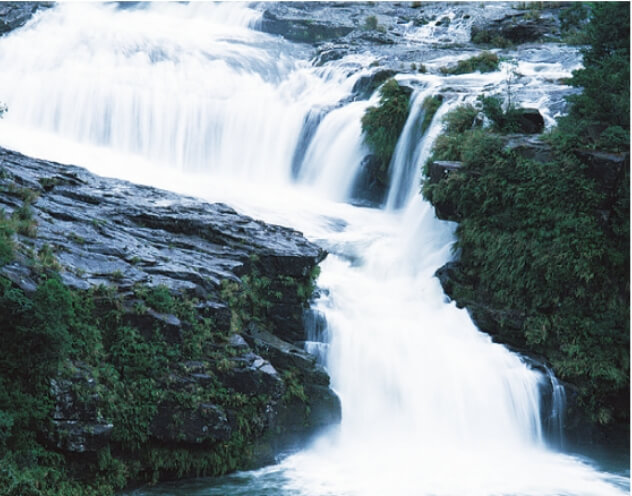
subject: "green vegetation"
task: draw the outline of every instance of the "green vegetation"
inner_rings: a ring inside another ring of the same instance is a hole
[[[387,183],[389,164],[400,134],[405,124],[409,110],[409,104],[411,91],[407,88],[400,86],[395,79],[389,79],[380,90],[380,99],[378,107],[369,107],[362,118],[362,127],[365,142],[380,162],[378,174],[375,179],[383,184]]]
[[[562,38],[565,43],[569,44],[578,45],[589,44],[590,42],[586,34],[587,21],[590,14],[590,5],[586,2],[570,2],[562,8],[559,16],[561,27]]]
[[[478,29],[472,34],[471,41],[476,44],[489,45],[490,47],[501,48],[508,48],[513,46],[513,42],[500,34],[496,30]]]
[[[560,378],[578,387],[578,402],[595,423],[628,425],[629,409],[629,165],[622,169],[615,185],[608,187],[591,173],[580,149],[588,147],[613,151],[627,150],[629,139],[629,5],[621,3],[594,4],[592,21],[587,31],[592,42],[584,54],[584,69],[574,72],[572,84],[583,87],[583,93],[568,98],[573,103],[569,116],[560,120],[558,129],[550,136],[552,162],[540,163],[505,149],[497,129],[482,129],[474,123],[478,109],[471,105],[460,106],[446,117],[446,133],[437,140],[432,160],[462,161],[461,169],[452,171],[436,182],[425,181],[422,194],[435,205],[449,205],[449,216],[458,222],[459,275],[452,282],[452,296],[463,305],[484,305],[505,318],[496,319],[493,331],[497,339],[546,358]],[[498,102],[482,99],[483,110],[490,118],[499,112]]]
[[[490,120],[492,130],[499,133],[505,134],[509,133],[520,132],[521,128],[520,119],[522,114],[520,109],[514,105],[510,98],[506,100],[501,95],[495,95],[489,96],[481,95],[477,98],[480,103],[483,114]]]
[[[254,441],[261,437],[271,399],[267,394],[239,392],[227,385],[224,378],[236,365],[237,352],[230,344],[230,335],[254,320],[265,326],[269,299],[286,299],[282,291],[290,292],[299,305],[311,296],[317,269],[302,279],[286,278],[271,280],[260,275],[254,257],[241,283],[224,283],[233,290],[228,302],[235,317],[232,328],[221,326],[198,309],[199,300],[160,286],[137,285],[132,293],[119,293],[114,288],[96,287],[86,291],[71,290],[62,283],[58,273],[61,268],[49,244],[36,251],[26,246],[16,233],[21,222],[32,222],[29,207],[36,193],[11,187],[10,191],[24,203],[10,215],[0,214],[0,265],[15,261],[31,269],[37,281],[36,291],[27,293],[0,275],[0,402],[0,496],[109,496],[131,482],[154,482],[167,477],[219,475],[247,466],[252,457]],[[54,427],[51,418],[56,402],[51,381],[69,384],[74,406],[80,411],[91,411],[96,421],[113,424],[109,444],[80,455],[58,450],[56,445],[69,437],[67,430]],[[225,412],[231,427],[225,439],[211,438],[180,442],[187,435],[180,427],[205,405],[213,405]],[[278,401],[300,400],[308,411],[307,399],[295,370],[278,370],[284,381],[286,395]],[[171,414],[164,428],[176,438],[164,440],[153,435],[156,416],[167,405]],[[166,322],[148,315],[149,310],[174,316],[181,323],[177,339]],[[203,383],[188,379],[195,373],[203,377]]]
[[[475,72],[478,71],[482,73],[491,72],[498,70],[499,64],[499,59],[497,55],[491,52],[485,51],[477,55],[464,60],[458,61],[456,66],[450,67],[445,66],[440,68],[440,73],[447,75],[457,75]]]
[[[363,29],[368,30],[374,30],[382,33],[386,32],[386,28],[382,25],[378,24],[378,20],[376,16],[375,15],[371,15],[366,17],[363,25]]]
[[[629,148],[630,84],[629,43],[630,15],[624,4],[614,2],[593,4],[591,23],[584,29],[591,46],[584,50],[584,68],[574,72],[570,84],[583,88],[582,93],[569,97],[572,107],[568,117],[560,121],[560,131],[566,135],[565,140],[605,150],[618,151]]]
[[[364,23],[364,28],[369,30],[373,30],[377,29],[378,25],[378,21],[376,16],[372,15],[366,17]]]
[[[442,98],[438,96],[429,96],[431,97],[426,97],[422,103],[422,107],[424,111],[424,116],[420,127],[422,136],[425,133],[430,125],[435,114],[439,108],[442,102]]]

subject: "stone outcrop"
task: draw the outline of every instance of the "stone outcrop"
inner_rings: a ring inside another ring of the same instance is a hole
[[[516,153],[525,158],[534,160],[540,162],[550,162],[554,158],[551,146],[547,143],[541,140],[541,136],[530,136],[522,134],[509,134],[501,137],[506,148]]]
[[[291,41],[309,43],[328,41],[342,37],[351,32],[355,27],[351,24],[332,20],[319,9],[311,9],[309,17],[305,15],[305,8],[298,2],[289,2],[272,4],[264,10],[258,28],[267,33],[280,35]],[[314,2],[320,5],[321,2]]]
[[[520,108],[519,111],[518,125],[520,126],[520,132],[527,134],[541,134],[544,130],[545,124],[544,119],[539,110],[534,108]]]
[[[0,5],[0,34],[7,33],[22,26],[28,22],[31,18],[39,9],[52,7],[53,2],[2,2]]]
[[[292,343],[306,340],[303,313],[311,274],[326,253],[293,229],[267,224],[239,214],[229,207],[123,181],[98,177],[81,168],[26,157],[16,152],[0,149],[0,209],[9,217],[27,202],[37,233],[15,233],[16,259],[0,267],[0,274],[28,294],[34,293],[42,271],[38,257],[43,253],[51,253],[64,286],[81,293],[104,285],[115,295],[121,324],[137,329],[141,338],[149,342],[158,335],[169,346],[181,346],[191,324],[138,298],[138,288],[157,288],[193,302],[196,319],[212,319],[215,331],[229,337],[227,343],[209,344],[207,357],[195,362],[170,363],[162,370],[153,370],[151,380],[172,399],[183,393],[191,400],[183,403],[166,400],[158,404],[149,426],[149,441],[172,446],[202,446],[228,439],[239,427],[238,412],[206,400],[196,401],[197,393],[211,387],[249,398],[266,398],[267,403],[248,419],[254,436],[259,438],[268,456],[286,445],[281,436],[290,432],[295,442],[340,419],[340,402],[329,386],[329,377],[313,357]],[[56,449],[68,453],[93,453],[108,444],[115,425],[102,415],[103,384],[82,364],[68,363],[50,385],[56,404],[47,438]],[[246,321],[235,324],[235,308],[224,290],[227,281],[239,292],[256,277],[269,279],[266,295],[275,295],[264,316],[250,326]],[[298,399],[288,388],[288,374],[292,374],[292,386],[303,392]],[[271,461],[263,458],[253,464]]]
[[[483,42],[491,42],[496,38],[504,39],[514,44],[519,44],[538,41],[547,35],[559,33],[558,24],[553,16],[543,16],[533,17],[524,12],[511,12],[506,14],[499,18],[484,22],[474,24],[471,28],[471,37],[472,41]]]

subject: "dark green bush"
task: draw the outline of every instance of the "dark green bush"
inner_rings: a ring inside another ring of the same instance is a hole
[[[582,93],[567,98],[572,105],[569,116],[560,120],[559,125],[564,133],[578,136],[587,146],[598,146],[602,135],[609,128],[616,126],[624,130],[629,134],[630,96],[629,34],[630,24],[629,4],[622,2],[597,2],[592,7],[591,19],[585,31],[591,46],[584,50],[584,68],[574,72],[570,84],[583,88]],[[624,139],[614,136],[611,128],[603,140],[607,145],[611,145],[614,138],[618,147]]]
[[[489,45],[492,47],[501,48],[510,48],[513,44],[510,40],[500,35],[496,31],[492,31],[484,29],[476,29],[471,38],[472,43],[478,44]]]
[[[434,116],[441,105],[443,99],[438,96],[429,96],[431,97],[426,97],[422,103],[422,107],[424,112],[423,119],[420,127],[422,136],[426,132],[431,123]]]
[[[366,17],[364,23],[364,28],[368,30],[376,30],[378,26],[378,21],[376,16],[372,15]]]
[[[378,107],[369,107],[362,118],[362,128],[364,135],[364,140],[373,154],[377,156],[380,162],[379,175],[376,179],[383,183],[387,182],[389,164],[400,134],[405,124],[409,110],[409,104],[411,91],[407,88],[400,86],[395,79],[389,79],[380,90],[380,99]]]
[[[455,134],[462,133],[473,128],[475,124],[479,111],[472,104],[465,104],[457,107],[443,117],[444,122],[446,127],[445,130],[447,134]]]
[[[500,133],[511,133],[520,132],[522,127],[520,123],[521,115],[520,109],[514,105],[510,100],[506,102],[500,95],[489,96],[481,95],[477,98],[480,103],[483,114],[491,121],[493,130]]]
[[[462,161],[463,169],[451,172],[437,183],[423,185],[424,196],[436,205],[450,205],[453,217],[460,222],[457,231],[457,246],[465,284],[456,283],[454,294],[508,312],[523,315],[523,327],[518,333],[508,328],[495,329],[497,339],[547,358],[558,376],[578,386],[580,403],[596,423],[627,422],[628,414],[627,402],[629,381],[629,170],[622,180],[605,222],[601,215],[606,199],[599,187],[586,173],[586,166],[564,145],[556,145],[556,160],[551,163],[534,162],[504,150],[500,139],[488,130],[474,129],[464,124],[472,121],[474,110],[472,106],[458,108],[446,116],[448,131],[436,141],[433,159]],[[617,142],[623,134],[615,129],[609,133]],[[552,139],[562,141],[564,135],[558,132]]]
[[[440,68],[440,72],[447,75],[456,75],[470,73],[477,71],[482,73],[491,72],[498,70],[500,60],[497,55],[491,52],[485,51],[477,55],[464,60],[458,61],[456,66],[449,67],[447,66]]]

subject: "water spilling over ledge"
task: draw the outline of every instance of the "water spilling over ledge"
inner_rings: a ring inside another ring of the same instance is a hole
[[[149,4],[138,7],[62,4],[37,14],[31,23],[0,40],[0,97],[10,109],[0,124],[0,145],[37,157],[79,165],[93,172],[224,203],[250,216],[298,229],[329,254],[322,265],[314,308],[323,318],[307,345],[325,365],[342,406],[342,421],[307,447],[269,467],[215,481],[196,481],[166,488],[140,489],[132,494],[261,494],[315,496],[349,496],[442,494],[624,495],[628,479],[596,469],[592,461],[561,452],[544,433],[561,423],[563,398],[558,381],[477,330],[466,311],[447,302],[434,271],[451,259],[454,224],[437,220],[431,206],[418,195],[421,170],[442,127],[441,117],[451,109],[505,83],[510,66],[488,74],[440,75],[439,68],[465,58],[471,48],[459,46],[475,19],[468,14],[473,7],[432,6],[444,13],[423,26],[401,22],[403,48],[375,44],[363,30],[350,51],[334,46],[321,51],[319,64],[312,64],[313,48],[252,29],[265,27],[266,18],[258,9],[241,4]],[[411,110],[390,165],[390,176],[384,209],[350,205],[351,190],[368,150],[363,140],[360,119],[368,106],[377,104],[378,93],[365,100],[352,90],[361,77],[373,74],[372,64],[391,57],[397,70],[407,49],[422,54],[427,73],[398,69],[397,82],[412,89]],[[521,78],[516,98],[526,106],[538,108],[549,126],[564,107],[563,97],[572,90],[558,80],[580,66],[578,51],[555,43],[506,52],[516,59]],[[444,100],[424,133],[419,130],[424,98],[440,93]],[[380,6],[377,22],[386,22],[389,7]],[[436,47],[438,37],[451,48]],[[337,50],[327,61],[321,55]],[[378,39],[395,35],[377,32]]]

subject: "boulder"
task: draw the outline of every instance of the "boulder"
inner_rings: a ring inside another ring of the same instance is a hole
[[[521,132],[527,134],[539,134],[543,132],[545,125],[544,119],[539,110],[534,108],[519,108],[519,118],[518,122]]]
[[[551,146],[547,143],[543,142],[540,136],[535,136],[520,134],[512,134],[510,135],[500,136],[504,143],[505,148],[513,151],[525,158],[544,163],[553,161],[554,157]]]
[[[329,377],[322,367],[317,364],[316,357],[308,353],[304,350],[282,340],[273,334],[254,324],[251,324],[245,337],[255,351],[266,356],[274,366],[281,370],[297,369],[304,378],[304,382],[322,386],[329,386]]]
[[[517,13],[509,13],[498,19],[484,19],[482,23],[473,24],[470,32],[472,41],[477,42],[487,43],[491,42],[495,39],[503,39],[514,44],[520,44],[537,41],[546,35],[557,33],[559,29],[554,19],[550,17],[535,19],[528,16],[523,12]]]
[[[283,9],[278,6],[272,6],[264,11],[258,27],[261,31],[272,34],[280,35],[289,40],[296,42],[311,43],[328,41],[343,37],[352,31],[354,26],[344,25],[324,19],[318,19],[306,18],[303,16],[297,16],[293,9]]]
[[[31,18],[39,9],[48,8],[55,4],[53,2],[2,2],[0,5],[0,34],[7,33],[22,26],[28,22]]]

